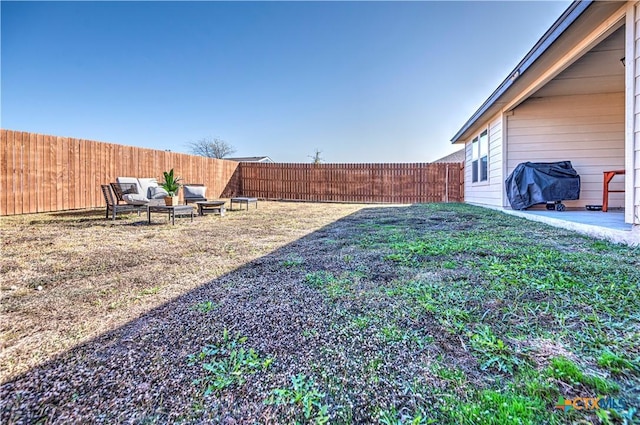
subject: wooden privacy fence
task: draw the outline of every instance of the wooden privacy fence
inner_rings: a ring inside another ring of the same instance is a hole
[[[204,183],[208,188],[207,196],[219,197],[226,188],[238,166],[237,162],[220,160],[184,154],[78,139],[7,130],[2,129],[0,133],[0,215],[7,215],[88,208],[104,206],[105,202],[99,186],[114,181],[118,176],[162,178],[162,172],[173,168],[185,183]]]
[[[241,163],[240,170],[241,190],[244,196],[268,199],[378,203],[454,202],[463,202],[464,171],[462,163],[359,164],[280,164]]]
[[[87,140],[7,130],[0,132],[0,215],[8,215],[99,207],[106,205],[99,186],[116,180],[118,176],[139,177],[155,177],[161,180],[162,172],[173,168],[185,183],[201,183],[207,185],[207,197],[228,197],[242,195],[264,199],[374,203],[463,202],[463,163],[361,164],[273,164],[243,163],[239,166],[237,162]]]

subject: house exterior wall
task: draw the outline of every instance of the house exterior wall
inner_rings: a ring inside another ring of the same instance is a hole
[[[503,136],[503,115],[499,114],[489,121],[486,126],[479,131],[478,134],[488,128],[488,136],[489,140],[488,153],[488,179],[486,182],[472,183],[472,140],[475,135],[465,143],[465,202],[487,205],[501,206],[503,202]]]
[[[625,207],[625,222],[640,225],[640,4],[636,2],[630,2],[627,9],[626,24],[626,58],[631,58],[635,60],[626,60],[626,101],[627,115],[626,148],[627,152],[626,163],[626,189],[627,197]]]
[[[483,119],[472,124],[474,129],[482,122],[482,126],[473,134],[455,135],[454,142],[465,141],[465,201],[472,203],[509,207],[504,188],[504,180],[519,163],[527,161],[544,162],[570,160],[582,178],[581,200],[564,202],[569,207],[582,207],[589,204],[602,205],[603,171],[625,169],[627,174],[615,176],[609,188],[625,192],[609,194],[610,208],[625,207],[625,222],[640,225],[640,0],[626,2],[594,3],[592,18],[598,16],[590,23],[598,23],[589,28],[586,20],[580,24],[589,29],[581,33],[582,28],[577,24],[573,39],[564,39],[569,50],[549,50],[552,66],[535,74],[535,79],[527,81],[516,95],[506,95],[501,112],[489,120]],[[489,129],[489,180],[481,184],[472,182],[472,139],[484,129]],[[515,73],[511,80],[518,77]]]
[[[603,171],[621,169],[625,168],[625,92],[615,93],[530,98],[507,115],[508,149],[506,164],[507,176],[520,162],[550,162],[570,160],[581,178],[580,200],[564,202],[567,207],[583,207],[590,204],[602,205]],[[611,193],[609,200],[609,208],[624,207],[624,193]],[[610,185],[611,190],[624,190],[624,178],[617,176]]]

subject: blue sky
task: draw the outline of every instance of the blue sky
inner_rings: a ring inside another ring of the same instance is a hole
[[[268,155],[278,162],[308,162],[317,147],[326,162],[428,162],[458,149],[448,141],[571,2],[114,2],[1,2],[1,128],[72,137],[188,153],[188,143],[208,136],[224,139],[237,149],[236,156]]]

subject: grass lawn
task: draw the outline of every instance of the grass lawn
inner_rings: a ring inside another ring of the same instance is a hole
[[[3,252],[0,261],[2,287],[0,423],[267,423],[496,424],[639,423],[640,414],[640,248],[620,246],[477,207],[457,204],[436,204],[405,207],[261,202],[258,209],[195,219],[176,219],[176,226],[164,224],[160,216],[151,227],[135,214],[111,224],[96,212],[45,214],[1,218]],[[555,409],[556,403],[586,397],[572,409]]]

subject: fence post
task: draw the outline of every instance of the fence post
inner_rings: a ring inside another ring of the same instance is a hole
[[[444,202],[447,203],[449,202],[449,163],[446,163],[445,172],[445,198]]]
[[[185,181],[201,182],[210,187],[214,196],[228,188],[233,189],[233,195],[254,196],[270,199],[291,199],[309,201],[366,202],[462,202],[464,198],[464,162],[444,165],[427,163],[395,164],[261,164],[239,163],[207,158],[195,158],[183,154],[84,140],[0,130],[0,216],[31,212],[41,212],[80,208],[104,207],[104,202],[98,186],[114,181],[117,176],[156,177],[166,170],[174,167]],[[442,187],[441,177],[444,170],[445,183]]]

